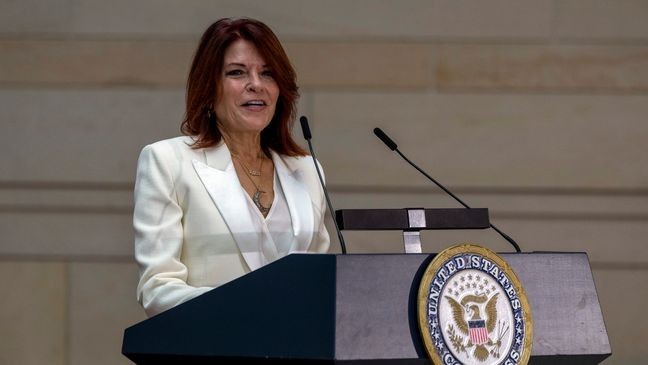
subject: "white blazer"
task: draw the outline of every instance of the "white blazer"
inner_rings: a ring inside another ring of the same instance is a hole
[[[192,149],[189,145],[194,141],[189,137],[177,137],[146,146],[139,156],[135,189],[134,227],[135,233],[135,259],[138,264],[140,277],[137,289],[137,298],[149,316],[159,313],[278,259],[277,251],[269,236],[254,230],[244,191],[240,184],[227,146],[221,142],[216,148]],[[327,252],[330,242],[324,223],[325,213],[325,200],[311,157],[286,157],[272,152],[272,159],[289,208],[295,240],[289,252]]]

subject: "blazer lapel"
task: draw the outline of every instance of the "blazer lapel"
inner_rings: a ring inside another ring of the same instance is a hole
[[[252,216],[244,190],[241,186],[232,162],[231,156],[225,144],[221,144],[213,149],[205,151],[206,164],[196,160],[192,160],[193,165],[196,172],[227,225],[241,253],[250,269],[255,270],[276,259],[277,255],[276,247],[267,233],[263,229],[260,233],[253,220],[258,218]]]
[[[276,171],[285,195],[291,218],[293,231],[296,239],[294,245],[289,252],[306,252],[312,240],[314,228],[314,218],[312,200],[306,188],[306,185],[303,179],[302,171],[298,169],[293,170],[284,162],[280,156],[273,152],[271,152]]]

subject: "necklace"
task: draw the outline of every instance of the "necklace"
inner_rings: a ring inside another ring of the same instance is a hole
[[[267,207],[263,206],[261,202],[261,194],[267,193],[265,191],[261,190],[257,184],[252,178],[252,176],[260,176],[261,174],[263,163],[263,158],[261,161],[259,168],[258,174],[253,174],[251,169],[250,171],[236,154],[234,156],[243,168],[246,176],[255,187],[255,191],[252,197],[252,201],[262,214],[265,216],[269,213],[272,203]]]
[[[261,176],[262,165],[263,163],[263,158],[260,159],[259,169],[257,170],[250,169],[242,160],[238,155],[234,154],[232,154],[239,162],[242,167],[246,170],[250,176]]]

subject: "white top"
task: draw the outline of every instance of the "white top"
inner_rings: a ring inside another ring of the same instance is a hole
[[[295,240],[290,213],[284,193],[279,180],[275,172],[274,177],[274,197],[272,205],[266,217],[263,216],[250,197],[246,192],[247,202],[247,206],[251,213],[255,230],[264,234],[269,234],[277,251],[278,257],[286,256],[290,251],[293,246]]]

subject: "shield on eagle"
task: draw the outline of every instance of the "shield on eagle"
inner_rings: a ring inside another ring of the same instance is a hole
[[[469,337],[471,342],[476,345],[481,345],[488,342],[488,332],[486,327],[485,320],[468,320],[469,330]]]

